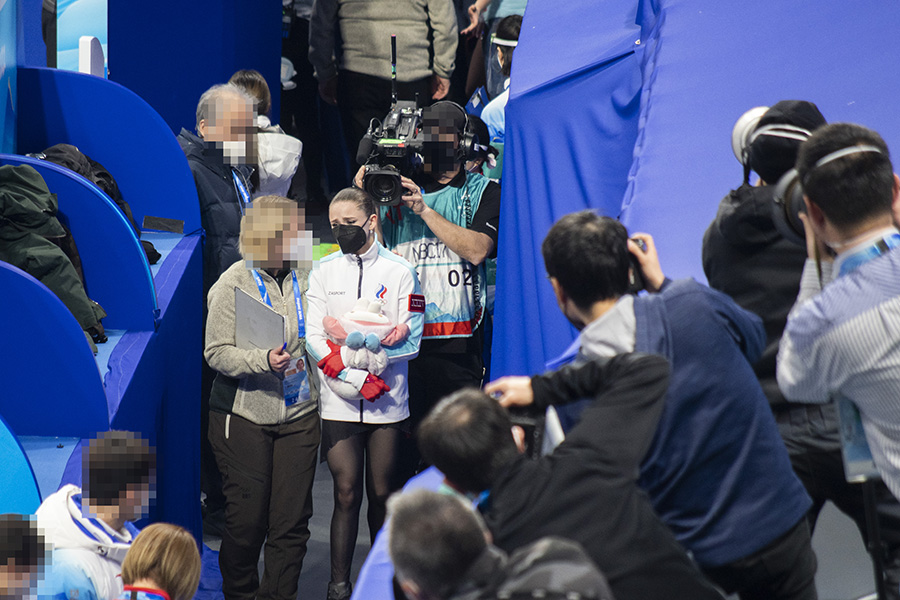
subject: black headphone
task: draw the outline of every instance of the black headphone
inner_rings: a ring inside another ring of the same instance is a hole
[[[744,170],[744,184],[749,183],[749,178],[751,170],[749,157],[751,148],[753,144],[759,137],[766,136],[794,140],[802,143],[810,137],[811,133],[809,130],[797,126],[786,124],[777,124],[773,123],[762,126],[755,130],[747,139],[742,148],[742,156],[741,160]]]
[[[452,106],[462,114],[465,120],[465,124],[461,130],[458,130],[459,142],[457,157],[459,161],[464,162],[477,159],[477,151],[476,147],[479,142],[478,137],[473,128],[468,114],[463,107],[453,101],[443,100],[434,103],[430,106],[435,106],[444,104]]]
[[[797,169],[793,168],[784,174],[776,185],[774,193],[773,212],[773,218],[776,228],[783,237],[801,245],[805,243],[804,227],[799,217],[800,213],[805,211],[803,184]],[[884,154],[880,149],[872,145],[853,145],[832,152],[819,159],[807,173],[803,179],[808,180],[809,174],[816,169],[846,156],[861,153],[871,153]]]

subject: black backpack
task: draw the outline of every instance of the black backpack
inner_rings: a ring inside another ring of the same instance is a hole
[[[30,154],[29,156],[54,163],[69,169],[83,176],[94,183],[112,199],[123,213],[136,235],[140,238],[140,230],[136,223],[130,207],[123,197],[114,178],[104,166],[81,152],[77,147],[67,144],[56,144],[39,153]],[[142,246],[147,257],[149,264],[155,264],[161,256],[150,242],[141,240]]]

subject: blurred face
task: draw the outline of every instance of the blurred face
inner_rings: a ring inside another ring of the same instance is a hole
[[[250,268],[275,269],[304,267],[310,265],[312,260],[312,233],[306,229],[304,216],[302,210],[294,204],[258,204],[248,207],[242,222],[241,244],[243,256]]]
[[[435,175],[456,171],[459,167],[457,152],[459,144],[459,137],[454,123],[430,123],[426,121],[423,131],[424,135],[423,151],[424,167],[425,172]]]
[[[205,141],[212,143],[222,151],[226,162],[233,165],[240,164],[255,163],[255,141],[254,110],[252,105],[243,99],[235,96],[226,96],[215,101],[208,119],[201,120],[198,126],[198,132]]]
[[[375,214],[367,216],[363,210],[353,201],[340,201],[331,205],[329,209],[329,218],[334,238],[345,254],[360,254],[368,250],[374,240],[375,222],[377,218]]]
[[[36,586],[37,572],[37,567],[16,566],[15,559],[11,559],[7,564],[0,566],[0,599],[7,599],[29,597],[32,589]]]

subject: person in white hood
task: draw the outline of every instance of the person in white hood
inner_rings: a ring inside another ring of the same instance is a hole
[[[146,516],[155,483],[155,454],[146,441],[129,432],[111,431],[91,440],[83,455],[83,490],[75,485],[66,485],[45,499],[36,513],[39,528],[52,548],[52,556],[41,593],[71,600],[112,600],[122,593],[121,565],[138,529],[131,523]]]

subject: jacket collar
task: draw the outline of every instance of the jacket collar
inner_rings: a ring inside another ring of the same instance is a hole
[[[219,150],[207,146],[204,140],[194,133],[182,128],[179,136],[183,150],[188,157],[193,157],[205,166],[223,176],[229,176],[232,168],[236,170],[248,181],[254,169],[251,165],[240,165],[232,166],[225,163],[223,153]]]
[[[358,265],[358,257],[362,259],[363,265],[367,266],[376,260],[381,247],[382,247],[379,241],[375,238],[374,242],[368,250],[361,255],[351,254],[343,254],[344,258],[354,265]]]

